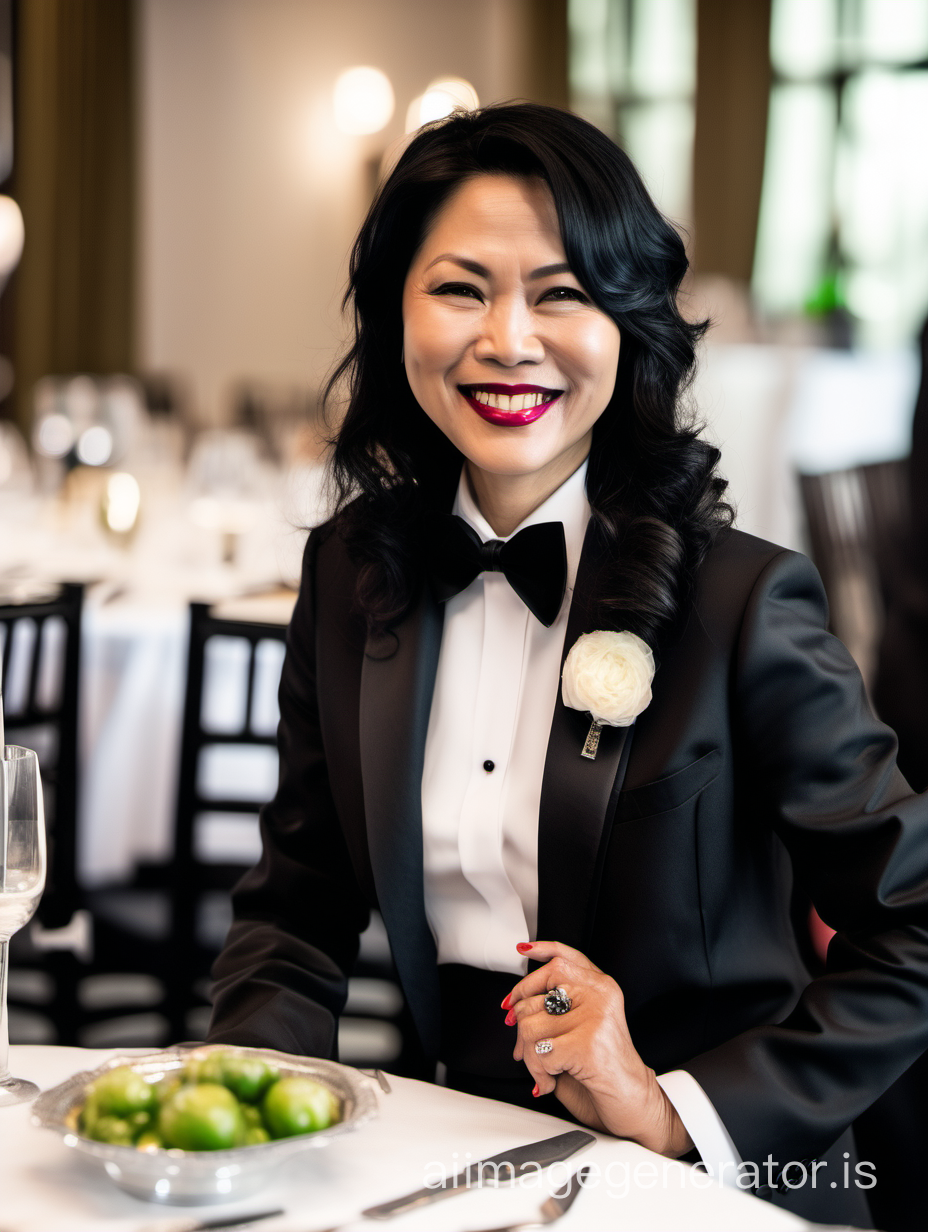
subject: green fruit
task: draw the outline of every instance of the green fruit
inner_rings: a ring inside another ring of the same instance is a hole
[[[126,1118],[132,1128],[133,1132],[136,1137],[150,1128],[154,1119],[154,1113],[150,1111],[135,1112]]]
[[[182,1072],[183,1082],[191,1084],[198,1083],[201,1079],[201,1075],[204,1067],[209,1059],[209,1057],[200,1059],[194,1058],[188,1059],[185,1064]]]
[[[98,1117],[89,1133],[90,1137],[97,1141],[117,1145],[132,1146],[134,1141],[133,1128],[127,1120],[109,1114]]]
[[[245,1138],[245,1145],[253,1145],[265,1143],[270,1141],[270,1136],[266,1128],[262,1126],[249,1126],[246,1131]]]
[[[136,1141],[136,1147],[141,1150],[163,1149],[164,1145],[163,1141],[159,1135],[153,1131],[146,1131]]]
[[[91,1092],[87,1097],[80,1111],[78,1125],[81,1131],[91,1137],[93,1128],[100,1115],[99,1103],[95,1095]]]
[[[277,1079],[277,1073],[261,1059],[231,1054],[221,1054],[221,1080],[241,1102],[256,1103]]]
[[[228,1089],[214,1082],[181,1086],[162,1106],[158,1121],[158,1130],[166,1147],[192,1151],[228,1149],[244,1143],[246,1127],[241,1107]]]
[[[262,1112],[265,1124],[273,1138],[281,1138],[324,1129],[338,1119],[338,1103],[326,1087],[311,1079],[299,1077],[281,1078],[265,1095],[262,1105]]]
[[[102,1115],[125,1117],[136,1112],[153,1110],[156,1104],[157,1097],[152,1085],[147,1082],[142,1075],[128,1067],[119,1067],[104,1073],[92,1082],[88,1089],[88,1101],[92,1099]]]
[[[194,1083],[214,1083],[222,1085],[222,1053],[212,1053],[200,1059],[189,1061],[186,1068],[187,1080]]]
[[[159,1107],[177,1090],[183,1085],[183,1079],[180,1073],[175,1072],[166,1075],[157,1082],[152,1084],[155,1095],[155,1108]]]
[[[190,1080],[198,1083],[212,1082],[224,1085],[232,1091],[241,1102],[256,1103],[277,1077],[277,1072],[261,1059],[227,1052],[216,1052],[199,1061],[188,1064],[187,1072]]]

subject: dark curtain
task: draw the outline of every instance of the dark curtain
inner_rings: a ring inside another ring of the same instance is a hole
[[[133,1],[129,0],[18,0],[16,7],[15,173],[13,190],[23,212],[26,238],[24,254],[13,284],[13,354],[17,419],[28,424],[34,381],[46,373],[131,371],[133,360],[134,172]]]
[[[899,734],[899,766],[915,790],[928,790],[928,321],[920,334],[922,376],[913,419],[912,450],[908,464],[909,489],[908,520],[899,544],[897,567],[888,584],[886,623],[881,645],[873,699],[880,716]]]
[[[771,0],[697,0],[697,74],[693,188],[694,266],[698,273],[720,274],[744,284],[751,281],[762,184],[771,75],[769,44]]]
[[[568,66],[568,21],[567,0],[528,0],[526,16],[528,30],[526,68],[528,97],[533,101],[565,108],[569,107]]]

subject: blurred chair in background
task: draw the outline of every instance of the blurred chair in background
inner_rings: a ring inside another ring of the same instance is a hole
[[[902,459],[815,475],[799,476],[811,554],[821,574],[829,605],[829,628],[844,642],[861,671],[867,691],[872,695],[888,596],[897,585],[902,565],[899,543],[909,514],[907,463]],[[834,931],[822,922],[801,890],[796,888],[793,905],[793,921],[808,968],[815,973],[824,971],[827,948]]]
[[[191,604],[189,653],[173,857],[167,873],[171,902],[167,1011],[173,1038],[203,1038],[208,1021],[209,970],[223,943],[231,920],[230,890],[236,881],[260,856],[257,809],[274,794],[277,778],[276,730],[278,719],[276,696],[285,649],[286,625],[214,615],[206,604]],[[339,1028],[339,1056],[345,1063],[401,1069],[414,1064],[417,1050],[382,923],[377,915],[362,939],[361,952],[349,986],[349,1000]]]
[[[69,584],[49,598],[0,605],[0,628],[7,739],[35,749],[40,755],[49,839],[49,874],[46,889],[32,924],[17,934],[11,946],[10,997],[12,1036],[19,1041],[91,1046],[101,1042],[159,1042],[158,1037],[139,1034],[138,1013],[163,999],[163,989],[152,973],[154,953],[137,944],[113,944],[113,930],[98,913],[98,896],[83,889],[77,872],[78,714],[83,586]]]
[[[873,691],[888,596],[897,589],[903,565],[900,546],[909,514],[908,463],[903,459],[816,475],[799,476],[808,529],[811,555],[821,574],[829,602],[831,630],[845,643],[860,668],[869,692]]]
[[[190,605],[190,629],[173,852],[166,880],[170,890],[170,945],[173,951],[168,1000],[172,1037],[180,1039],[201,1037],[206,1028],[208,975],[213,958],[220,949],[230,920],[228,891],[259,854],[257,810],[276,785],[276,704],[270,712],[267,699],[277,691],[286,625],[216,618],[205,603]]]
[[[830,602],[832,628],[848,645],[861,667],[878,713],[899,734],[899,767],[918,791],[928,788],[928,324],[921,334],[922,376],[913,423],[912,454],[908,458],[815,477],[802,476],[802,489],[808,520],[812,554],[822,574]],[[892,1232],[904,1232],[924,1225],[924,1196],[920,1174],[928,1144],[928,1058],[922,1056],[855,1124],[855,1136],[861,1157],[873,1162],[880,1183],[868,1196],[875,1224]]]
[[[90,921],[84,910],[76,873],[77,737],[80,636],[83,587],[74,584],[52,589],[52,594],[27,593],[16,581],[8,581],[6,594],[0,594],[0,640],[2,644],[2,672],[0,676],[6,725],[6,741],[35,749],[39,756],[44,790],[49,858],[46,890],[31,926],[17,934],[11,949],[10,1010],[27,1015],[38,1035],[64,1043],[74,1043],[78,1014],[78,982],[91,946]]]

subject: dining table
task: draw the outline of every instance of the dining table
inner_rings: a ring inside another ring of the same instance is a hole
[[[447,1089],[439,1085],[387,1074],[376,1087],[378,1113],[354,1132],[330,1140],[322,1149],[307,1149],[286,1158],[261,1191],[234,1202],[194,1207],[170,1206],[142,1201],[116,1188],[99,1161],[68,1147],[58,1133],[34,1124],[30,1104],[0,1107],[0,1229],[4,1232],[178,1232],[185,1220],[229,1220],[270,1210],[281,1212],[250,1225],[258,1232],[373,1232],[378,1228],[401,1232],[476,1232],[534,1221],[545,1199],[583,1166],[591,1168],[575,1202],[554,1226],[566,1232],[604,1232],[630,1228],[638,1232],[807,1232],[813,1225],[749,1193],[719,1183],[700,1168],[661,1157],[631,1142],[596,1133],[593,1142],[569,1159],[542,1172],[532,1171],[511,1184],[465,1186],[460,1192],[381,1222],[361,1215],[365,1209],[462,1171],[469,1163],[576,1128],[560,1118]],[[115,1051],[21,1044],[10,1048],[10,1070],[46,1089],[114,1057]]]

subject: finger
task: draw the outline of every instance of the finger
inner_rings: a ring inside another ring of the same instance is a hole
[[[517,1024],[517,1035],[514,1044],[513,1058],[518,1061],[523,1060],[526,1052],[532,1048],[537,1040],[547,1037],[554,1038],[564,1035],[572,1029],[576,1022],[570,1022],[567,1015],[551,1016],[542,1009],[533,1013],[523,1013]],[[514,1012],[519,1013],[529,1002],[520,1002]]]
[[[567,1066],[567,1057],[570,1051],[569,1041],[563,1036],[543,1036],[530,1045],[526,1046],[524,1061],[535,1082],[535,1094],[540,1096],[553,1093],[556,1088],[559,1075]]]
[[[546,992],[540,994],[524,997],[516,1001],[507,1014],[506,1021],[507,1025],[516,1026],[535,1014],[546,1014],[544,1003]]]
[[[572,984],[566,986],[558,984],[554,989],[518,1000],[506,1014],[505,1023],[509,1026],[519,1026],[529,1020],[537,1017],[540,1023],[550,1023],[552,1019],[561,1021],[571,1012],[576,1020],[576,1011],[582,1009],[587,998],[587,990],[582,987],[577,988]]]
[[[502,1008],[507,1010],[526,997],[541,995],[558,986],[577,986],[600,972],[590,964],[579,966],[568,958],[557,956],[541,967],[529,973],[516,983],[511,991],[501,1004]]]
[[[538,941],[518,943],[516,948],[520,955],[527,957],[534,961],[546,962],[553,958],[563,958],[579,966],[598,970],[592,962],[580,951],[563,943],[555,941]]]

